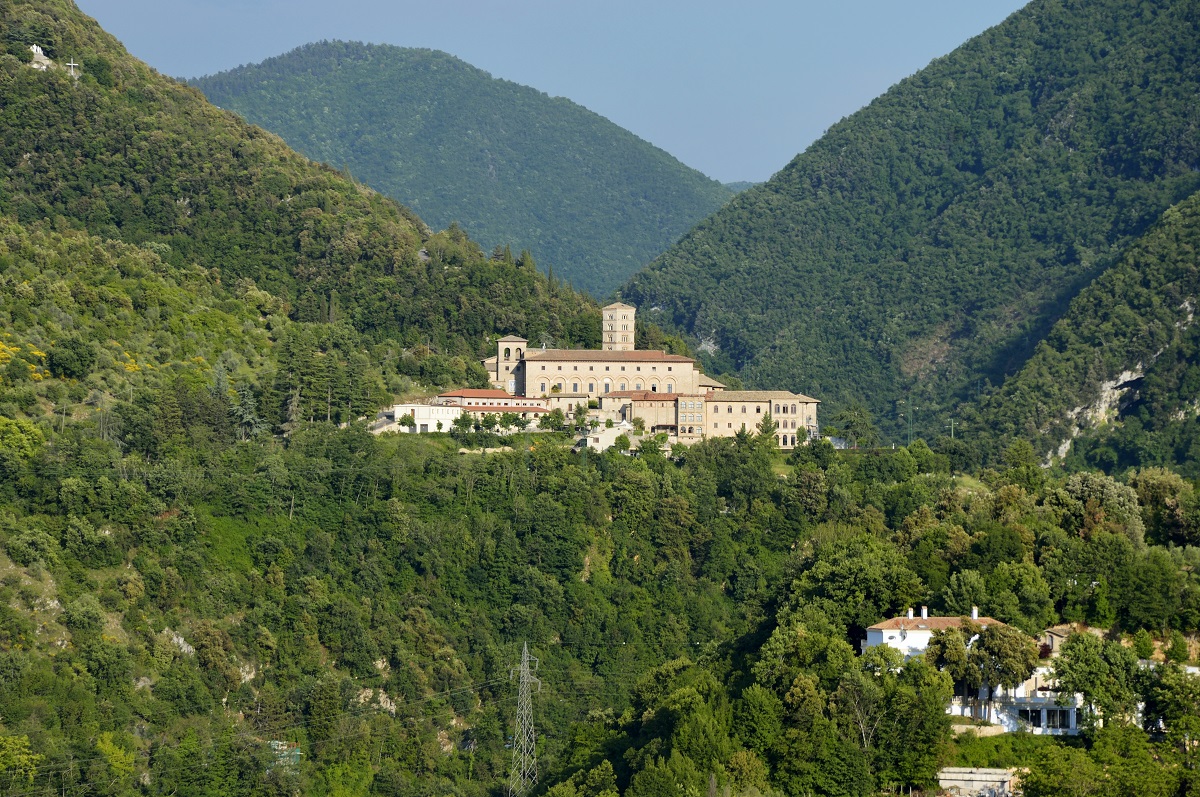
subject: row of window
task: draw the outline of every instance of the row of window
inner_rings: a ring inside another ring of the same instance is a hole
[[[1071,717],[1072,709],[1054,708],[1033,708],[1031,709],[1019,709],[1018,714],[1020,720],[1036,728],[1043,727],[1042,714],[1045,713],[1045,728],[1052,729],[1071,729]]]
[[[571,384],[571,392],[575,394],[580,393],[580,383],[575,382]],[[606,394],[611,393],[613,385],[609,382],[605,382],[603,392]],[[587,393],[596,393],[595,382],[588,383]],[[540,392],[544,395],[547,391],[547,382],[540,382]],[[622,382],[617,389],[620,391],[628,390],[627,383]],[[652,392],[658,392],[658,384],[651,384],[648,389]],[[668,383],[665,387],[668,394],[673,394],[673,385]],[[642,383],[638,382],[633,389],[639,391],[645,389]],[[560,391],[566,387],[564,383],[558,382],[554,384]]]
[[[655,365],[650,367],[651,372],[656,372],[657,368]],[[667,366],[666,368],[667,372],[672,372],[672,366]],[[579,371],[579,366],[577,365],[572,368],[573,371]],[[620,368],[620,371],[625,372],[626,368],[623,364]],[[640,366],[636,366],[635,371],[639,372],[642,370]],[[588,371],[593,371],[595,366],[588,366]],[[540,369],[544,371],[547,369],[546,365],[542,365]],[[560,371],[563,370],[563,366],[559,365],[556,370]],[[610,366],[605,365],[605,371],[610,371]]]

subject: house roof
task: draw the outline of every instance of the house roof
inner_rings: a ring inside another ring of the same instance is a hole
[[[648,390],[619,390],[601,394],[600,398],[632,398],[636,400],[644,399],[661,400],[668,400],[685,399],[689,400],[703,398],[704,394],[694,393],[677,393],[659,392]]]
[[[817,399],[801,394],[795,394],[788,391],[777,390],[755,391],[733,391],[723,390],[714,392],[710,396],[711,400],[718,401],[772,401],[777,399],[807,403],[821,403]]]
[[[612,309],[622,309],[637,310],[634,306],[629,305],[622,302],[614,302],[601,309],[607,310]]]
[[[974,619],[967,617],[930,617],[926,618],[918,617],[896,617],[881,622],[868,627],[868,630],[908,630],[924,630],[935,631],[961,627],[964,621],[972,621],[982,626],[1003,625],[1005,624],[991,617],[981,617]]]
[[[528,343],[527,339],[514,335],[506,335],[498,340],[499,343],[506,342],[515,342]]]
[[[660,351],[641,350],[627,351],[579,349],[530,349],[525,352],[525,360],[554,361],[638,362],[695,363],[692,358],[670,354]]]
[[[496,389],[479,389],[463,388],[457,390],[445,392],[438,395],[438,398],[481,398],[504,399],[511,399],[514,397],[504,390]]]
[[[698,382],[701,387],[706,388],[716,388],[723,391],[726,385],[713,378],[712,377],[702,373],[700,374]]]

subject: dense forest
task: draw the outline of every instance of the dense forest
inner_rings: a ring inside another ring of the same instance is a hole
[[[1043,458],[1053,454],[1073,469],[1096,468],[1112,473],[1145,466],[1171,466],[1191,478],[1200,477],[1200,407],[1196,404],[1200,391],[1200,328],[1193,323],[1200,282],[1200,197],[1200,193],[1168,210],[1159,223],[1133,245],[1118,263],[1080,293],[1019,373],[962,415],[964,422],[977,429],[976,440],[1024,438],[1033,441]]]
[[[835,450],[827,441],[780,453],[767,415],[756,432],[673,449],[647,438],[637,453],[576,451],[562,429],[538,430],[503,439],[483,428],[428,435],[371,435],[365,419],[395,394],[480,382],[489,335],[512,328],[549,343],[596,345],[600,321],[594,304],[539,272],[529,252],[485,251],[456,226],[434,235],[412,212],[290,149],[132,59],[67,0],[0,0],[0,186],[0,791],[9,795],[356,795],[496,797],[505,791],[516,700],[510,672],[526,642],[539,661],[534,716],[540,777],[533,797],[853,796],[931,788],[943,764],[1023,766],[1025,795],[1200,795],[1200,677],[1188,673],[1200,627],[1200,500],[1194,483],[1170,468],[1048,471],[1021,426],[995,455],[958,437],[898,448]],[[1035,634],[1062,621],[1101,631],[1071,635],[1051,665],[1065,691],[1084,695],[1083,733],[1077,738],[957,735],[944,709],[952,694],[1020,681],[1040,659]],[[1152,368],[1191,358],[1186,323],[1173,326],[1176,293],[1186,298],[1194,203],[1179,204],[1111,273],[1133,268],[1163,306],[1131,301],[1163,347]],[[867,626],[920,603],[951,617],[979,609],[1005,625],[938,635],[927,656],[903,662],[887,649],[860,650]],[[29,44],[85,64],[82,77],[30,68]],[[865,443],[876,436],[869,410],[857,406],[832,418]],[[1127,335],[1127,328],[1098,319],[1080,340]],[[680,344],[650,325],[638,340]],[[1092,302],[1108,303],[1101,279]]]
[[[568,100],[496,78],[443,52],[346,42],[320,42],[253,65],[190,81],[214,102],[279,135],[308,157],[349,169],[356,178],[414,209],[427,221],[442,228],[456,222],[487,246],[521,243],[574,286],[604,297],[730,198],[733,192],[600,116]]]
[[[1017,372],[1081,288],[1118,261],[1123,250],[1167,209],[1200,188],[1197,90],[1200,85],[1200,12],[1194,4],[1121,0],[1035,0],[1005,21],[920,71],[837,125],[768,182],[738,196],[621,289],[626,300],[662,311],[652,320],[686,332],[710,362],[738,371],[749,385],[793,388],[822,398],[834,410],[865,400],[887,431],[900,432],[915,408],[918,434],[939,435],[956,405]]]

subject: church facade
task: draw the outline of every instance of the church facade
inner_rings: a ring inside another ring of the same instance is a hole
[[[634,345],[636,308],[618,301],[602,309],[602,349],[566,349],[530,348],[526,339],[511,334],[497,341],[497,354],[483,361],[493,387],[514,396],[541,399],[551,406],[572,410],[576,405],[595,406],[600,417],[631,421],[640,417],[649,432],[665,432],[680,442],[692,442],[708,437],[730,437],[743,430],[754,432],[768,412],[777,426],[776,437],[781,448],[791,449],[818,434],[817,399],[787,391],[727,391],[724,384],[704,374],[692,358],[659,351],[637,350]]]

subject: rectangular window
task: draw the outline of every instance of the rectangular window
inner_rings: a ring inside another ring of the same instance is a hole
[[[667,369],[668,372],[670,372],[672,371],[672,367],[670,366],[668,366]]]
[[[640,366],[637,366],[636,369],[636,371],[640,372],[641,369]]]
[[[592,393],[595,392],[595,383],[588,383],[588,393]]]

